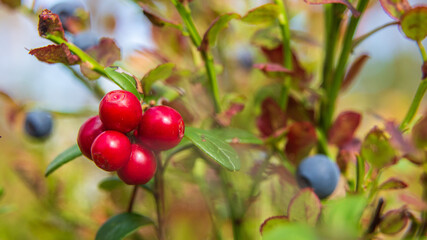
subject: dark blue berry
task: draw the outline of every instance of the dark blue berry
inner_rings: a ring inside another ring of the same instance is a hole
[[[24,125],[26,133],[31,136],[38,139],[43,139],[47,137],[51,134],[53,125],[52,117],[50,113],[49,112],[41,111],[31,111],[33,112],[28,112],[26,115],[25,121],[25,125]]]
[[[98,44],[99,40],[97,36],[93,32],[89,31],[84,31],[86,32],[82,32],[74,36],[73,41],[74,44],[78,47],[83,50],[85,50],[94,46]]]
[[[308,187],[312,187],[317,196],[321,199],[328,197],[335,189],[338,183],[340,172],[337,164],[326,156],[320,154],[308,157],[303,160],[298,167],[296,175],[298,184],[302,188]]]

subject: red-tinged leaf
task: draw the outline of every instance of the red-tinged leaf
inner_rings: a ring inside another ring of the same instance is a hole
[[[396,20],[399,20],[402,15],[407,11],[411,9],[411,6],[410,6],[408,1],[406,0],[379,0],[380,3],[385,12],[392,18]]]
[[[427,78],[427,61],[425,61],[422,66],[422,79],[423,79]]]
[[[412,206],[410,207],[414,209],[414,210],[421,211],[427,210],[427,203],[425,202],[421,199],[412,195],[404,194],[400,194],[399,197],[400,201]]]
[[[120,50],[113,39],[109,38],[102,38],[97,46],[92,47],[85,51],[102,65],[106,67],[110,66],[116,61],[121,60],[121,55]],[[99,74],[91,70],[91,66],[86,63],[82,63],[80,67],[83,74],[89,79],[96,79],[100,77]]]
[[[427,6],[420,6],[411,9],[407,11],[402,15],[400,24],[402,30],[407,37],[416,41],[422,41],[427,35]]]
[[[381,184],[378,188],[378,189],[383,190],[388,190],[403,189],[407,187],[408,185],[404,182],[396,178],[392,177],[393,178],[390,178]]]
[[[358,17],[360,16],[360,12],[355,8],[354,8],[348,0],[304,0],[306,3],[311,4],[322,4],[337,3],[345,5],[352,13],[354,17]]]
[[[375,127],[367,134],[362,144],[360,153],[362,158],[374,167],[379,169],[387,165],[394,164],[397,159],[395,150],[390,143],[388,138],[383,131]]]
[[[169,26],[174,27],[180,30],[182,30],[182,28],[179,24],[172,21],[164,18],[153,12],[146,4],[140,3],[139,4],[143,11],[143,13],[154,26],[160,27]]]
[[[39,16],[38,30],[40,36],[44,37],[49,34],[57,36],[61,38],[65,39],[64,34],[64,30],[61,22],[58,15],[53,13],[50,10],[46,9],[42,11],[42,12]]]
[[[289,223],[289,219],[285,216],[273,216],[268,218],[261,224],[259,232],[260,231],[261,234],[263,234],[276,228],[277,227],[282,226]]]
[[[256,8],[252,9],[244,16],[243,16],[241,20],[246,23],[251,24],[265,24],[267,25],[272,23],[276,21],[278,18],[280,12],[278,7],[277,5],[272,3],[268,3],[260,6]]]
[[[413,142],[417,148],[425,150],[426,148],[427,150],[427,115],[425,116],[424,116],[416,123],[412,129],[412,138]]]
[[[285,148],[285,153],[289,160],[296,165],[305,157],[308,155],[312,148],[316,145],[317,141],[317,137],[315,127],[309,122],[294,122],[289,128],[287,138],[287,142]]]
[[[298,194],[293,197],[288,207],[287,214],[290,221],[301,222],[309,224],[307,225],[315,226],[320,215],[321,211],[321,204],[319,199],[316,195],[311,188],[306,188],[301,190]]]
[[[298,85],[300,89],[304,89],[307,88],[312,79],[312,75],[308,74],[300,62],[296,52],[293,51],[292,54],[293,65],[293,69],[295,76],[298,80]]]
[[[261,63],[259,64],[254,64],[253,68],[259,69],[264,72],[266,73],[273,72],[284,73],[288,75],[292,75],[293,73],[293,71],[286,68],[278,64],[270,63]]]
[[[233,117],[244,109],[244,104],[238,103],[232,103],[231,105],[226,111],[222,112],[216,116],[216,118],[217,122],[223,126],[229,126]]]
[[[356,77],[361,71],[366,62],[369,58],[370,57],[366,54],[363,54],[356,59],[349,68],[349,69],[345,77],[341,86],[341,90],[343,91],[347,89],[351,84]]]
[[[379,225],[379,228],[382,234],[393,235],[398,233],[402,231],[406,226],[407,225],[409,220],[409,216],[408,212],[406,208],[403,208],[399,209],[391,210],[387,212],[381,217],[381,221]]]
[[[301,122],[306,121],[314,122],[314,117],[315,119],[314,113],[314,109],[311,107],[307,107],[301,102],[303,101],[297,101],[294,97],[290,96],[289,97],[286,109],[286,115],[291,119],[297,122]]]
[[[68,65],[72,65],[78,63],[80,60],[78,56],[77,55],[73,55],[69,49],[65,44],[61,44],[59,45],[50,45],[40,48],[33,49],[28,53],[32,55],[33,55],[40,61],[45,62],[50,64],[57,63],[62,63]]]
[[[17,8],[17,7],[21,6],[21,0],[1,0],[0,2],[9,7],[13,9]]]
[[[261,109],[261,115],[257,118],[256,122],[257,126],[263,137],[267,137],[273,135],[277,131],[285,127],[287,122],[287,119],[285,114],[280,107],[276,101],[272,98],[268,97],[262,102]]]
[[[340,150],[345,150],[351,152],[355,154],[359,154],[361,146],[362,143],[360,139],[354,138],[351,141],[346,144],[342,146]]]
[[[226,28],[228,24],[232,19],[236,19],[240,18],[240,15],[236,13],[229,13],[218,17],[212,22],[208,29],[205,33],[202,40],[201,45],[197,48],[201,51],[207,51],[210,46],[214,46],[216,44],[216,40],[220,31],[225,28]]]
[[[347,111],[339,114],[339,115],[334,122],[331,127],[328,134],[328,141],[330,144],[334,144],[341,148],[352,140],[357,129],[360,124],[361,120],[361,116],[359,113],[351,111]]]
[[[278,44],[277,46],[273,48],[269,48],[264,46],[261,46],[261,50],[265,56],[266,56],[269,61],[269,62],[278,64],[282,65],[283,63],[283,46],[282,44]]]

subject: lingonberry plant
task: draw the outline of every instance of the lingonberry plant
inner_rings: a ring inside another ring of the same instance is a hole
[[[364,34],[356,35],[360,20],[375,0],[303,0],[308,4],[323,4],[322,44],[309,34],[291,30],[289,20],[295,14],[290,1],[274,0],[239,13],[234,12],[232,5],[221,6],[218,1],[164,0],[133,0],[152,24],[152,37],[158,50],[137,52],[127,61],[120,61],[120,49],[112,38],[102,38],[97,41],[87,40],[87,45],[76,42],[78,34],[86,31],[87,14],[75,14],[77,7],[62,9],[65,5],[42,10],[39,15],[38,30],[41,37],[51,41],[51,45],[29,50],[41,62],[63,64],[100,100],[98,116],[89,115],[78,131],[77,143],[56,157],[47,167],[45,177],[49,176],[65,164],[83,155],[111,175],[99,183],[101,188],[111,193],[112,198],[117,198],[116,190],[133,187],[128,204],[119,203],[120,210],[108,211],[108,217],[99,224],[95,239],[122,239],[135,232],[135,239],[283,239],[425,239],[427,230],[427,153],[427,115],[417,116],[418,108],[427,89],[427,54],[422,42],[427,36],[427,5],[411,6],[407,0],[377,0],[393,21]],[[357,131],[362,121],[362,114],[353,110],[337,111],[338,98],[354,81],[368,58],[368,54],[353,57],[359,44],[380,30],[397,24],[404,37],[414,42],[419,49],[423,63],[420,69],[422,79],[405,116],[400,121],[375,114],[382,124],[370,127],[366,134]],[[106,93],[97,83],[100,77],[111,80],[121,89]],[[321,57],[314,54],[304,57],[299,44],[315,45]],[[411,169],[411,183],[398,174],[402,164]],[[47,124],[35,116],[26,120],[37,123],[36,133]],[[227,40],[234,39],[244,53],[235,53]],[[175,237],[184,226],[190,226],[188,237]],[[144,198],[137,198],[139,189],[144,189]],[[253,47],[245,47],[239,42],[250,42]],[[231,23],[232,31],[223,31]]]

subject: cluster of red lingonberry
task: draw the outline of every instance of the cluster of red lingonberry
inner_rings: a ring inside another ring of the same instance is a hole
[[[183,137],[185,128],[183,120],[180,114],[172,108],[165,106],[159,106],[151,107],[143,113],[141,105],[137,97],[130,92],[122,90],[116,90],[107,93],[101,101],[99,107],[99,115],[89,118],[81,127],[79,131],[77,140],[79,148],[84,155],[93,161],[100,168],[106,171],[117,171],[118,176],[126,183],[131,185],[144,184],[148,182],[155,174],[157,164],[154,152],[170,149],[178,144]]]

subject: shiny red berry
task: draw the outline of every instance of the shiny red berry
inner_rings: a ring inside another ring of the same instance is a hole
[[[137,127],[141,119],[142,115],[142,110],[141,105],[137,97],[130,92],[122,90],[115,90],[106,94],[101,101],[99,107],[99,115],[101,120],[106,128],[106,129],[119,131],[125,133],[129,132]]]
[[[115,171],[119,169],[124,166],[129,159],[131,151],[131,145],[130,141],[127,136],[122,133],[115,131],[109,130],[100,134],[94,141],[91,148],[91,152],[92,158],[96,165],[100,168],[106,171]]]
[[[93,142],[98,135],[102,133],[105,129],[99,117],[100,116],[94,116],[85,121],[80,128],[78,133],[77,142],[79,147],[81,151],[87,158],[92,159],[91,154],[91,147]]]
[[[141,146],[137,144],[132,144],[131,149],[131,154],[128,162],[121,168],[117,172],[118,175],[126,184],[133,185],[145,184],[153,177],[156,171],[156,166],[157,166],[155,157],[153,153],[148,149]]]
[[[166,150],[174,147],[179,144],[184,135],[185,126],[183,120],[181,116],[177,111],[172,108],[165,106],[156,106],[149,109],[143,114],[141,122],[137,130],[137,134],[136,135],[143,145],[154,151]]]

